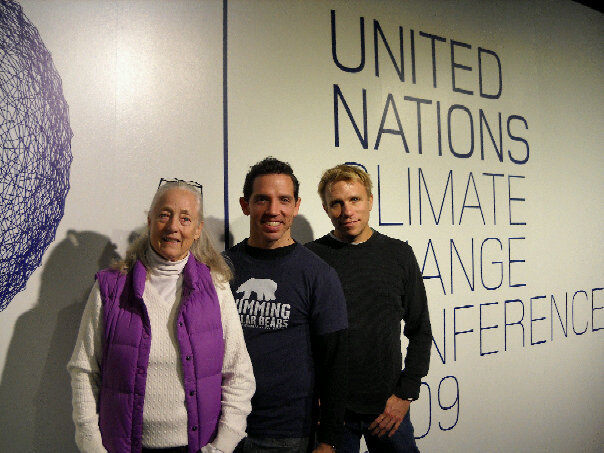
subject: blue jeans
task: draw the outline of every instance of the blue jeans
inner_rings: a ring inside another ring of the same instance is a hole
[[[306,453],[308,445],[309,439],[308,437],[298,438],[275,438],[253,437],[246,437],[238,444],[235,450],[235,453]]]
[[[373,421],[377,418],[379,414],[371,415],[358,414],[347,411],[345,419],[345,432],[338,453],[359,453],[361,436],[365,436],[365,442],[370,453],[420,453],[415,442],[413,427],[411,423],[409,412],[405,416],[398,429],[391,438],[386,434],[381,437],[376,436],[370,433],[368,428]]]

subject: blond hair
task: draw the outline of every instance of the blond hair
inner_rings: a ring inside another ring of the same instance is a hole
[[[318,193],[324,206],[326,205],[326,200],[325,191],[329,185],[339,181],[353,181],[358,180],[364,185],[367,192],[368,197],[372,197],[372,182],[368,173],[359,167],[345,164],[341,164],[327,170],[323,174],[318,185]]]

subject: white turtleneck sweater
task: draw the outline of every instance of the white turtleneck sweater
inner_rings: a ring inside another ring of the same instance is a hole
[[[187,445],[187,416],[179,347],[174,328],[180,302],[184,267],[188,258],[174,262],[167,261],[150,249],[146,254],[150,265],[143,295],[150,321],[152,335],[143,414],[143,446],[153,448]],[[228,283],[219,283],[214,279],[220,306],[225,350],[223,362],[222,409],[216,438],[206,450],[213,448],[230,453],[245,434],[246,419],[251,409],[250,401],[255,389],[252,367],[244,340],[236,307]],[[68,367],[72,380],[73,402],[73,416],[76,428],[76,443],[82,452],[105,452],[98,426],[97,402],[100,383],[100,364],[102,357],[102,334],[103,330],[102,305],[98,283],[95,283],[85,308],[76,345]]]

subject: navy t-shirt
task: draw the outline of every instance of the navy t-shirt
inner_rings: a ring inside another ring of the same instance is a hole
[[[298,244],[274,250],[265,250],[249,247],[245,240],[226,252],[234,267],[235,277],[231,285],[242,325],[247,347],[252,361],[256,383],[256,392],[252,400],[252,411],[248,418],[248,434],[261,437],[306,437],[310,431],[314,375],[314,367],[311,345],[311,336],[331,333],[347,328],[346,304],[340,282],[335,271],[323,261],[304,247]]]

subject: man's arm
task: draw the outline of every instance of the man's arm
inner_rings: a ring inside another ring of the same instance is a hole
[[[320,407],[320,413],[317,439],[319,443],[317,451],[326,451],[339,444],[343,435],[345,403],[347,388],[347,328],[334,332],[316,336],[313,340],[313,352],[317,371],[316,378]]]
[[[340,281],[334,269],[326,265],[325,267],[317,270],[315,283],[313,289],[313,299],[310,317],[313,353],[316,372],[316,392],[320,400],[319,423],[317,437],[318,451],[326,451],[340,443],[344,430],[344,418],[345,406],[348,389],[347,382],[348,328],[346,300]]]
[[[405,357],[405,364],[395,388],[393,395],[387,400],[385,409],[369,427],[373,434],[381,436],[387,433],[390,437],[396,432],[403,419],[409,410],[411,401],[416,400],[419,396],[422,378],[427,375],[430,361],[430,352],[432,344],[432,335],[429,317],[427,298],[422,275],[415,256],[409,246],[408,254],[404,256],[406,273],[403,277],[404,281],[404,298],[403,302],[404,314],[403,319],[405,324],[403,332],[409,341]]]
[[[409,253],[406,258],[405,268],[407,272],[404,282],[405,296],[402,302],[404,307],[404,328],[403,333],[409,340],[404,362],[404,369],[401,373],[394,394],[405,400],[414,400],[418,398],[422,379],[428,373],[430,361],[430,352],[432,344],[432,334],[429,315],[427,298],[422,275],[415,256],[409,246]]]

